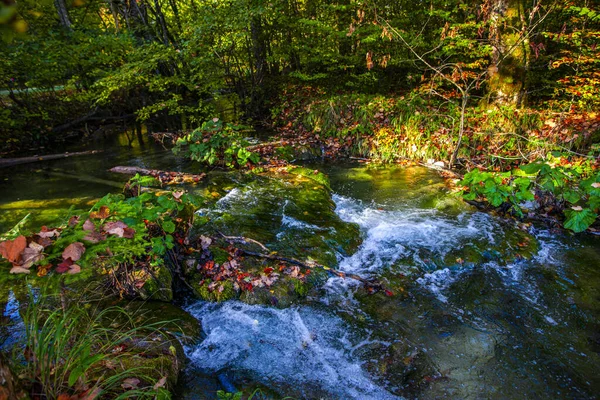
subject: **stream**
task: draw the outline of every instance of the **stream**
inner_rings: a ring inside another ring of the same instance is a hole
[[[306,165],[329,176],[336,215],[343,221],[358,226],[362,243],[349,255],[332,245],[330,249],[339,270],[384,281],[394,295],[370,295],[353,280],[333,277],[301,301],[287,307],[275,307],[232,300],[221,303],[187,300],[181,306],[200,321],[205,335],[199,343],[185,347],[189,363],[183,375],[178,399],[213,399],[219,386],[215,377],[224,372],[239,390],[259,387],[272,398],[385,399],[408,398],[512,399],[535,398],[594,398],[600,390],[600,237],[552,232],[540,226],[517,227],[511,222],[473,210],[451,195],[437,173],[417,167],[368,167],[358,164],[320,163]],[[88,209],[94,201],[127,180],[106,170],[116,165],[198,172],[200,168],[153,144],[122,135],[87,145],[106,149],[103,154],[0,169],[0,231],[6,231],[30,212],[32,224],[49,224],[66,219],[67,208]],[[234,189],[215,204],[212,214],[247,208],[250,201],[272,201],[271,221],[251,221],[246,229],[263,228],[274,222],[277,238],[322,237],[324,229],[308,215],[303,221],[288,212],[293,206],[258,187],[245,186],[245,191]],[[3,318],[16,318],[10,295],[11,282],[2,271],[2,297],[8,299]]]

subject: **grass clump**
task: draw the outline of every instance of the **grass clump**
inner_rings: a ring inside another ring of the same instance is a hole
[[[160,324],[137,325],[131,317],[123,308],[115,306],[99,309],[66,303],[64,296],[57,298],[43,295],[30,302],[23,314],[25,333],[25,349],[22,356],[13,357],[16,371],[23,380],[23,385],[32,397],[52,399],[74,396],[91,399],[107,399],[146,398],[169,399],[170,394],[166,387],[168,376],[161,376],[163,372],[152,369],[151,359],[164,356],[163,352],[148,349],[168,340],[160,331]],[[175,347],[171,346],[173,363],[177,363]],[[134,365],[126,361],[139,357],[140,361]],[[150,344],[144,346],[139,343]]]

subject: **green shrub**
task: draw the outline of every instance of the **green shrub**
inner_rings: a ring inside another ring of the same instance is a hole
[[[176,142],[173,152],[187,156],[192,160],[201,162],[211,165],[219,164],[230,168],[239,167],[244,167],[249,163],[255,164],[259,162],[259,158],[257,154],[246,149],[250,145],[241,134],[249,128],[239,125],[226,123],[226,124],[216,118],[212,120],[204,122],[201,127],[189,134],[179,138]]]

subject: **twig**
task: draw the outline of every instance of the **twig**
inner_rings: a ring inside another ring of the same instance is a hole
[[[266,246],[259,242],[253,239],[245,237],[239,236],[228,236],[219,231],[217,231],[223,238],[229,241],[233,241],[245,243],[253,243],[257,245],[267,252],[271,252],[270,251]]]

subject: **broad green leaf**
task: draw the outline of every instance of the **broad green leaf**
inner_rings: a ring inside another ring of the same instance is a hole
[[[580,210],[565,210],[565,214],[567,218],[564,224],[565,228],[569,229],[575,232],[580,232],[585,231],[588,227],[594,223],[598,215],[591,210],[587,208]]]

